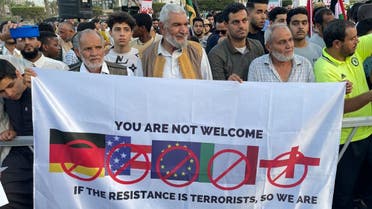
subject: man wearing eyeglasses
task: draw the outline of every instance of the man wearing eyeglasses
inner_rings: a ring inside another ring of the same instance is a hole
[[[222,17],[222,13],[220,12],[215,15],[215,26],[212,34],[208,37],[207,41],[206,50],[207,55],[211,49],[219,43],[226,38],[227,34],[227,30],[226,26]]]
[[[249,25],[248,14],[245,6],[240,3],[231,3],[226,7],[222,13],[223,14],[224,22],[227,28],[228,37],[216,46],[209,52],[208,56],[212,71],[213,79],[216,80],[227,80],[246,81],[248,72],[247,70],[252,60],[264,54],[264,50],[259,41],[248,38],[247,37],[249,30]]]

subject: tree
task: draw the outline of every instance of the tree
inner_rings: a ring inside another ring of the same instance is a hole
[[[198,2],[199,10],[202,11],[220,11],[224,9],[226,5],[227,5],[231,3],[236,2],[233,0],[199,0]]]
[[[35,22],[37,22],[43,20],[45,17],[45,11],[43,7],[35,7],[19,6],[15,6],[10,9],[13,16],[19,16],[23,18],[23,19],[32,20]]]
[[[153,17],[157,17],[159,16],[158,14],[160,13],[161,9],[165,4],[166,3],[154,3],[152,4],[153,12]]]
[[[45,8],[46,16],[50,16],[50,14],[51,14],[48,0],[44,0],[44,4]]]

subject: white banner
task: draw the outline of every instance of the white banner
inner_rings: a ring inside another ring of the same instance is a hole
[[[213,81],[175,80],[88,74],[72,72],[38,71],[38,75],[32,82],[35,147],[35,208],[72,209],[112,209],[116,208],[135,209],[166,209],[170,208],[201,209],[209,208],[230,209],[244,208],[261,209],[265,208],[286,209],[331,208],[343,107],[344,83],[244,83]]]

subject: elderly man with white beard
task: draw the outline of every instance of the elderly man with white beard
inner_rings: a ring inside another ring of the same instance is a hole
[[[248,73],[248,81],[273,82],[314,82],[315,79],[311,63],[304,57],[294,54],[294,42],[290,29],[284,24],[274,24],[267,29],[264,36],[265,40],[265,45],[269,52],[269,53],[255,59],[250,65]]]
[[[159,41],[152,44],[143,52],[142,61],[144,76],[149,77],[177,78],[180,79],[199,79],[212,80],[212,73],[206,53],[199,43],[193,42],[187,40],[188,34],[188,22],[185,10],[181,6],[174,4],[167,4],[162,7],[159,18],[160,20],[159,25],[162,32],[163,38]]]

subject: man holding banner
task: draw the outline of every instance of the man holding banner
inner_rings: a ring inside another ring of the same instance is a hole
[[[324,39],[326,46],[323,50],[322,57],[317,60],[314,67],[317,82],[340,82],[348,80],[352,82],[354,86],[352,91],[345,96],[344,117],[364,117],[372,115],[372,91],[369,91],[364,72],[362,63],[372,52],[371,44],[372,42],[372,35],[363,36],[358,40],[355,24],[349,21],[341,20],[335,20],[330,22],[324,33]],[[348,209],[353,208],[354,191],[358,189],[356,183],[362,173],[367,172],[372,166],[372,126],[366,127],[359,127],[338,164],[333,202],[333,209]],[[372,207],[372,181],[368,177],[363,184],[367,190],[366,195],[362,200],[368,205],[368,209]],[[345,146],[347,139],[351,132],[351,128],[343,128],[341,137],[340,148]]]

